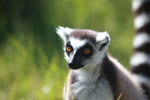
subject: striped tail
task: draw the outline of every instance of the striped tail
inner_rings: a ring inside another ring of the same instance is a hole
[[[144,89],[144,93],[148,96],[149,99],[147,100],[150,100],[150,0],[133,0],[132,4],[132,8],[135,15],[134,25],[136,29],[136,34],[133,42],[134,50],[134,54],[131,59],[131,68],[134,75],[138,82],[140,82],[141,87]]]

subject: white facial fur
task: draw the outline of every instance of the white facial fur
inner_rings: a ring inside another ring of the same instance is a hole
[[[69,39],[71,43],[71,45],[72,45],[74,49],[78,49],[85,45],[85,43],[88,41],[84,40],[80,40],[79,38],[71,38]]]
[[[67,62],[71,62],[73,60],[74,56],[79,48],[83,47],[87,41],[85,40],[81,40],[77,38],[70,38],[69,40],[71,44],[71,46],[72,46],[74,50],[72,55],[69,57],[65,51],[65,57]],[[65,48],[64,46],[64,52],[65,50],[66,46]]]
[[[74,56],[77,50],[83,46],[83,45],[87,43],[87,42],[91,44],[93,48],[93,52],[94,52],[92,56],[92,58],[91,56],[88,60],[87,58],[83,63],[86,65],[83,67],[87,68],[91,68],[90,66],[96,65],[101,63],[106,53],[107,49],[109,43],[101,50],[99,50],[99,49],[103,43],[109,42],[110,41],[110,38],[107,32],[97,32],[97,35],[95,39],[97,43],[96,44],[92,44],[90,41],[83,39],[85,40],[78,39],[80,38],[75,38],[71,37],[71,38],[68,37],[71,33],[72,32],[75,30],[67,27],[66,28],[62,27],[59,26],[57,29],[57,33],[63,40],[65,45],[68,42],[66,41],[70,41],[71,44],[74,50],[72,55],[70,58],[66,53],[65,51],[65,56],[65,57],[68,63],[71,59],[73,59]],[[65,48],[63,49],[65,50]]]
[[[93,52],[94,52],[92,56],[88,59],[85,59],[84,62],[82,62],[85,66],[82,68],[86,69],[84,68],[91,70],[91,72],[94,66],[95,68],[97,64],[100,64],[105,56],[107,49],[108,46],[107,45],[101,50],[99,50],[99,47],[102,41],[103,44],[105,40],[106,43],[105,37],[104,39],[103,37],[104,40],[101,39],[101,42],[97,44],[99,45],[96,47],[91,43],[89,41],[85,40],[81,40],[77,38],[72,38],[69,40],[74,50],[73,54],[71,54],[73,55],[69,57],[66,53],[65,51],[65,57],[67,61],[67,62],[71,62],[71,61],[74,57],[74,56],[79,48],[83,47],[87,42],[91,44],[93,48]],[[93,67],[91,67],[92,65]]]

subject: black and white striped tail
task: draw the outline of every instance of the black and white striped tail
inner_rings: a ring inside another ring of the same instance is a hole
[[[146,95],[148,96],[149,100],[150,100],[150,0],[133,0],[132,4],[132,8],[135,15],[134,25],[135,25],[136,30],[136,34],[133,42],[134,50],[135,51],[134,54],[131,59],[131,64],[132,72],[134,73],[135,77],[140,83],[142,87],[143,88]]]

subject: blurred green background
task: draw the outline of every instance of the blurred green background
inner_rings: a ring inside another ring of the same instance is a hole
[[[63,52],[62,42],[55,32],[58,25],[71,27],[72,28],[82,28],[91,29],[99,31],[108,31],[111,37],[111,43],[109,49],[110,54],[115,57],[124,65],[128,68],[129,64],[130,57],[132,54],[132,41],[134,34],[133,21],[133,17],[131,9],[131,0],[0,0],[0,100],[62,100],[62,93],[63,87],[68,70],[64,59]]]

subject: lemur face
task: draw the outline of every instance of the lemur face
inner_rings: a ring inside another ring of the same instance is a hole
[[[86,68],[90,67],[94,64],[98,64],[99,63],[101,58],[103,58],[107,50],[107,49],[110,39],[109,34],[108,36],[107,32],[97,32],[90,30],[73,29],[60,27],[56,29],[59,36],[63,39],[64,43],[64,52],[66,60],[67,60],[68,66],[71,69],[75,69]]]
[[[83,67],[87,64],[87,60],[91,59],[95,50],[94,51],[94,47],[93,44],[87,41],[88,40],[83,40],[76,38],[70,38],[66,44],[65,49],[65,56],[66,56],[69,68],[74,69],[78,69]]]

